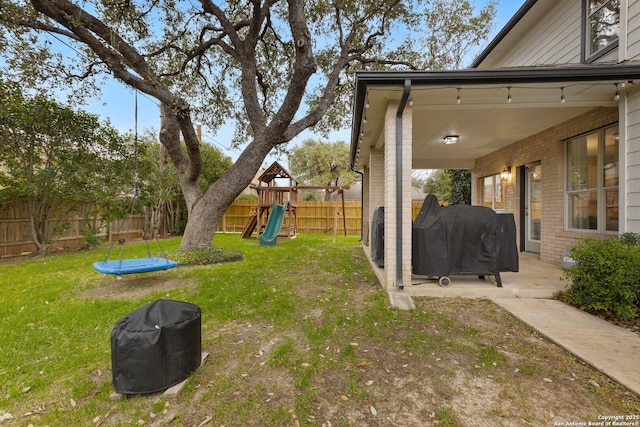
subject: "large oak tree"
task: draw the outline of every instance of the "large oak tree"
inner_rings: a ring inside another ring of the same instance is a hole
[[[109,73],[122,82],[158,100],[163,116],[160,139],[177,170],[189,215],[181,248],[187,250],[210,246],[217,225],[226,209],[251,180],[269,152],[282,147],[309,127],[324,130],[347,126],[351,95],[350,74],[357,68],[441,69],[459,67],[466,53],[488,34],[495,9],[493,1],[477,12],[469,1],[427,0],[229,0],[225,1],[133,0],[0,0],[0,20],[5,30],[0,36],[0,46],[13,70],[24,70],[40,78],[87,79],[102,73]],[[203,192],[198,181],[203,162],[194,125],[195,120],[215,129],[230,120],[236,123],[235,144],[243,149],[235,164]],[[52,53],[60,45],[59,40],[82,53],[63,58]],[[55,36],[55,44],[42,35]]]

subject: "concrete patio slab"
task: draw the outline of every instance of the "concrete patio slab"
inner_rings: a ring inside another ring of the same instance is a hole
[[[483,281],[476,276],[451,276],[451,282],[449,286],[441,287],[436,280],[414,275],[411,286],[405,286],[404,291],[413,296],[440,297],[498,298],[552,298],[555,293],[565,289],[567,283],[562,280],[562,270],[560,266],[540,261],[537,254],[520,253],[519,272],[507,272],[501,273],[503,287],[499,288],[486,277]]]

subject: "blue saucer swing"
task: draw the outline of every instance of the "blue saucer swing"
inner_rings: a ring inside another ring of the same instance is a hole
[[[143,223],[143,238],[146,243],[147,257],[126,259],[123,258],[126,244],[126,238],[124,243],[118,260],[109,260],[112,250],[116,242],[115,238],[110,246],[104,261],[93,263],[94,269],[101,273],[118,276],[120,279],[122,275],[157,271],[170,269],[178,266],[177,262],[167,258],[156,234],[155,240],[161,252],[162,257],[154,257],[151,253],[148,239],[144,235],[146,228]],[[132,219],[136,208],[136,203],[140,203],[140,208],[142,208],[139,197],[138,145],[137,130],[137,121],[138,111],[137,92],[136,90],[135,107],[135,127],[134,148],[135,170],[134,196],[132,202],[129,218],[128,225],[129,230],[131,230]],[[121,221],[117,234],[121,233],[124,221]],[[149,220],[149,230],[153,225]]]
[[[148,258],[125,259],[108,261],[96,262],[93,265],[94,269],[101,273],[121,276],[125,274],[140,273],[148,272],[171,269],[177,266],[177,262],[166,258],[156,257],[146,257]]]

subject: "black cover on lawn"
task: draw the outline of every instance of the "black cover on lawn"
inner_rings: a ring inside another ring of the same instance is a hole
[[[199,367],[201,360],[201,309],[193,304],[179,301],[158,299],[126,315],[118,320],[111,333],[111,350],[113,386],[119,394],[135,394],[150,393],[166,389],[184,380]]]
[[[480,206],[458,205],[441,207],[435,196],[430,194],[426,197],[422,207],[412,226],[412,251],[413,273],[419,275],[437,276],[466,275],[499,275],[499,271],[518,271],[518,257],[515,239],[515,222],[512,214],[505,214],[500,218],[492,209]]]

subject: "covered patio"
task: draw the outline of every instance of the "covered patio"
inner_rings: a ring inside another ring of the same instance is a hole
[[[389,105],[395,104],[410,112],[413,119],[410,131],[412,139],[412,169],[437,169],[450,168],[473,169],[476,159],[596,107],[617,107],[615,93],[625,89],[620,81],[627,77],[610,75],[588,76],[607,80],[582,81],[570,79],[570,71],[553,68],[556,78],[545,73],[543,69],[530,69],[531,76],[518,69],[502,72],[478,70],[450,72],[426,72],[415,75],[407,75],[405,80],[393,73],[357,73],[362,93],[356,93],[356,97],[363,97],[364,110],[356,114],[352,137],[352,154],[357,165],[367,158],[371,150],[384,147],[382,128]],[[403,104],[403,86],[409,81],[407,100]],[[445,143],[445,136],[458,136],[457,143]]]
[[[437,280],[431,280],[416,276],[412,277],[412,286],[405,287],[405,292],[412,296],[488,298],[492,299],[501,298],[551,298],[556,292],[564,290],[568,283],[561,280],[563,272],[560,266],[547,263],[540,261],[536,254],[523,252],[520,256],[520,268],[518,273],[509,272],[501,273],[502,281],[502,288],[496,287],[495,283],[489,276],[483,280],[475,276],[453,276],[450,284],[446,287],[439,286]]]
[[[505,201],[500,211],[514,214],[522,262],[520,273],[502,273],[504,288],[495,292],[528,293],[547,296],[564,287],[560,280],[559,259],[574,235],[568,236],[562,242],[544,245],[534,254],[523,253],[527,210],[522,205],[525,166],[536,163],[544,166],[543,185],[551,189],[552,200],[544,200],[541,212],[542,241],[550,242],[564,228],[563,199],[565,181],[562,138],[580,134],[582,126],[603,126],[619,122],[620,134],[615,137],[626,142],[627,109],[621,107],[640,75],[640,65],[606,65],[508,68],[426,72],[357,71],[351,143],[351,160],[353,169],[363,172],[363,196],[364,234],[369,236],[374,210],[384,206],[384,269],[371,263],[383,287],[389,291],[399,289],[418,295],[428,288],[412,275],[412,225],[410,207],[411,173],[412,169],[467,169],[472,171],[472,205],[483,204],[478,193],[477,178],[505,173],[506,179],[502,183]],[[545,135],[550,129],[557,129],[555,151],[527,155],[527,148]],[[468,292],[474,279],[469,277],[454,280],[450,287],[428,291],[449,295]],[[620,206],[625,206],[624,145],[620,143]],[[546,276],[531,280],[536,275],[527,273],[529,261]],[[624,209],[619,211],[620,230],[626,230]],[[547,276],[551,266],[558,269],[556,277]],[[490,289],[496,285],[479,283],[480,288]],[[364,249],[371,260],[371,248],[365,243]],[[483,170],[479,173],[478,160],[483,159]]]

